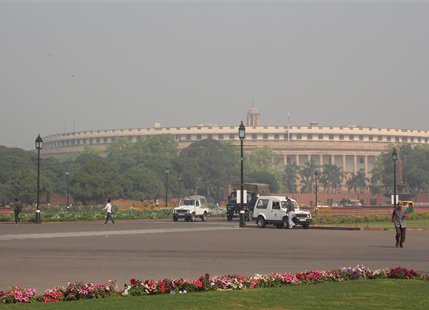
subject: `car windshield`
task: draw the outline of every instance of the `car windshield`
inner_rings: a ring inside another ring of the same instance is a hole
[[[237,194],[236,192],[232,192],[231,194],[230,201],[236,201],[237,199]],[[250,202],[252,198],[251,193],[248,192],[247,195],[247,201]]]
[[[281,208],[287,209],[287,201],[282,201],[281,204]],[[293,201],[292,202],[293,206],[294,204],[295,211],[298,211],[299,209],[299,207],[297,203]]]
[[[180,206],[191,206],[195,205],[195,200],[181,200],[180,202]]]

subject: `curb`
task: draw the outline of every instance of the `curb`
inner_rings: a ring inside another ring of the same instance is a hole
[[[114,221],[119,223],[128,222],[147,222],[168,221],[173,219],[171,218],[166,218],[164,219],[131,219],[127,220],[119,219],[120,220],[114,219]],[[53,222],[45,221],[44,222],[42,218],[42,224],[58,224],[65,223],[63,224],[82,223],[95,223],[104,222],[105,219],[100,220],[88,221],[57,221]],[[0,222],[0,225],[13,225],[15,224],[14,220],[9,222]],[[225,219],[227,218],[217,217],[209,217],[208,220],[212,219],[214,220],[218,220]],[[34,224],[34,222],[20,222],[19,225],[28,224]]]
[[[315,225],[317,226],[310,226],[309,229],[328,230],[352,231],[383,231],[383,228],[375,227],[368,227],[348,226],[319,226]],[[245,228],[249,228],[250,229],[254,228],[258,228],[258,226],[253,224],[246,224]],[[278,229],[274,226],[268,226],[265,228],[272,229]],[[303,229],[302,226],[297,226],[292,229]]]

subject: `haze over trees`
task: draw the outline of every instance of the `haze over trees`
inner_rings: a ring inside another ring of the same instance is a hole
[[[193,194],[206,195],[210,201],[218,202],[226,199],[228,185],[236,185],[240,183],[240,147],[227,142],[209,139],[193,143],[183,150],[179,150],[173,135],[158,135],[132,143],[124,139],[118,139],[110,144],[106,152],[102,153],[93,147],[87,146],[82,154],[60,158],[41,157],[41,196],[49,201],[52,194],[66,196],[66,171],[69,171],[69,192],[73,199],[84,204],[93,203],[103,203],[105,198],[143,200],[164,199],[167,180],[165,170],[168,166],[168,198]],[[360,193],[369,189],[372,193],[391,193],[393,182],[393,162],[391,157],[392,147],[376,158],[370,181],[361,171],[355,175],[344,173],[340,167],[329,163],[319,167],[313,160],[300,167],[293,163],[288,163],[285,168],[281,164],[281,157],[267,146],[246,151],[244,155],[244,182],[267,183],[273,193],[294,193],[299,191],[310,193],[315,190],[314,173],[317,169],[321,172],[318,184],[319,190],[328,193],[333,193],[344,190],[344,185],[350,191]],[[4,205],[16,196],[26,203],[34,203],[36,198],[37,153],[30,151],[0,146],[0,203]],[[429,192],[429,148],[425,146],[411,146],[406,144],[398,147],[398,153],[403,169],[403,180],[411,194]]]

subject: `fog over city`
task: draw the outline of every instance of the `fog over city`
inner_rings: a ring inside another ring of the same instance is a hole
[[[80,2],[48,1],[8,2],[0,1],[0,145],[33,149],[37,134],[44,136],[65,132],[119,128],[153,127],[156,122],[165,127],[190,126],[204,123],[238,126],[253,103],[261,114],[261,125],[287,125],[287,115],[289,110],[292,125],[305,125],[316,121],[322,126],[336,126],[352,124],[365,126],[429,130],[428,118],[429,72],[429,3],[425,2],[270,2],[146,2]]]

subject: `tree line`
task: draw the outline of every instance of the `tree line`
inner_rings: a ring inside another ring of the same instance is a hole
[[[52,194],[66,196],[66,171],[69,171],[69,192],[74,201],[87,205],[91,202],[102,203],[106,197],[137,200],[164,199],[167,186],[169,198],[194,194],[206,195],[211,201],[216,202],[227,199],[227,185],[240,183],[240,148],[230,143],[211,139],[196,142],[180,151],[173,135],[163,134],[139,140],[133,144],[125,139],[118,139],[109,145],[105,153],[87,145],[83,153],[76,155],[68,155],[60,158],[41,157],[41,171],[40,194],[48,200]],[[373,193],[391,193],[393,185],[393,162],[391,158],[392,146],[376,158],[371,179],[367,179],[362,172],[352,175],[345,173],[342,168],[329,163],[322,166],[316,165],[314,161],[306,162],[302,167],[292,163],[282,167],[281,156],[268,147],[255,148],[245,153],[245,182],[268,183],[273,193],[313,192],[315,188],[314,172],[319,169],[318,189],[328,193],[340,192],[345,186],[349,191],[362,192],[369,189]],[[0,202],[4,204],[16,197],[27,203],[33,204],[36,200],[37,162],[37,153],[30,151],[0,146]],[[429,170],[429,149],[425,146],[402,145],[397,148],[403,167],[403,179],[412,193],[427,192],[429,188],[429,178],[425,172]],[[167,166],[169,173],[165,175]]]

